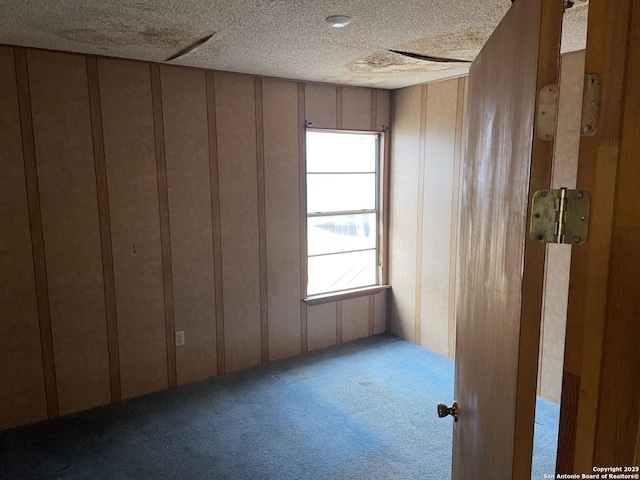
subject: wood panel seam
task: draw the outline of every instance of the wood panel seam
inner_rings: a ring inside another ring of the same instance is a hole
[[[342,330],[343,325],[342,312],[342,301],[338,301],[336,304],[336,344],[340,345],[342,342],[343,333]]]
[[[305,122],[305,84],[299,81],[298,86],[298,150],[299,160],[298,164],[299,172],[299,187],[300,241],[300,254],[301,260],[300,269],[301,275],[300,310],[301,332],[301,353],[306,353],[308,350],[308,318],[307,305],[302,299],[306,297],[307,281],[307,267],[308,269],[307,250],[306,187],[306,131],[304,126]]]
[[[89,104],[90,108],[97,198],[101,243],[102,263],[105,301],[106,323],[110,374],[111,402],[121,401],[121,390],[116,301],[110,214],[108,195],[108,183],[106,171],[106,167],[100,98],[99,80],[97,59],[93,57],[87,57],[87,77],[89,93]]]
[[[344,91],[343,87],[339,86],[336,89],[336,129],[343,129],[343,95]]]
[[[219,184],[217,140],[216,107],[215,102],[215,77],[213,71],[206,71],[206,80],[207,112],[208,127],[210,183],[211,193],[211,215],[213,238],[214,275],[215,287],[214,285],[215,306],[217,369],[217,374],[220,375],[226,372],[225,359],[224,309],[223,295],[224,291],[222,260],[222,251]]]
[[[463,144],[465,81],[465,77],[461,77],[457,81],[456,118],[454,148],[454,168],[453,173],[454,177],[451,202],[452,206],[450,255],[449,270],[449,307],[448,330],[448,356],[453,359],[455,355],[455,315],[456,307],[455,303],[457,275],[458,236],[460,216],[459,212],[460,204],[462,163],[463,159],[463,154],[462,152]]]
[[[386,284],[392,281],[391,273],[393,241],[391,232],[393,217],[390,201],[393,197],[393,182],[394,178],[392,153],[394,148],[394,135],[390,129],[385,134],[385,140],[387,144],[386,151],[385,165],[387,169],[385,176],[385,184],[387,191],[384,198],[387,203],[383,207],[386,223],[384,227],[384,232],[386,236],[386,246],[384,254],[385,262],[383,266],[383,278]],[[394,301],[393,295],[386,295],[385,310],[385,330],[388,334],[392,332],[392,305]],[[389,93],[389,124],[395,125],[396,117],[396,93],[393,91]]]
[[[27,56],[25,48],[16,48],[14,57],[22,139],[22,143],[28,206],[31,231],[31,238],[39,322],[47,411],[49,418],[59,416],[59,410],[51,320],[44,239],[35,148]]]
[[[175,325],[171,249],[170,219],[169,214],[167,173],[162,100],[162,91],[159,65],[152,65],[150,70],[151,78],[152,103],[157,173],[157,181],[162,259],[164,303],[165,319],[168,387],[173,387],[177,386],[177,367],[176,360]]]
[[[421,285],[422,281],[422,253],[424,194],[426,151],[426,134],[427,112],[428,85],[422,85],[421,90],[420,123],[418,164],[418,183],[417,216],[416,241],[416,263],[415,286],[415,343],[421,346],[421,329],[422,307],[421,303],[422,297]]]
[[[268,315],[268,286],[266,220],[265,164],[264,149],[264,129],[263,106],[262,77],[254,77],[255,108],[257,183],[258,217],[259,253],[260,297],[261,332],[261,358],[263,364],[269,362],[269,338]]]
[[[371,94],[371,130],[377,130],[377,108],[378,90],[374,89],[370,90]]]
[[[385,144],[385,156],[383,164],[383,180],[384,184],[382,212],[383,210],[383,226],[385,239],[385,243],[383,255],[383,283],[389,284],[391,280],[391,270],[392,258],[391,253],[393,246],[391,231],[392,218],[391,199],[393,196],[393,163],[392,156],[394,136],[390,127],[384,132]],[[385,332],[391,332],[392,310],[393,299],[392,295],[386,294],[385,311]],[[389,124],[394,126],[396,114],[396,93],[393,91],[389,93]]]
[[[368,335],[370,336],[374,335],[375,331],[375,295],[371,295],[369,298],[368,323],[369,321],[368,330]]]

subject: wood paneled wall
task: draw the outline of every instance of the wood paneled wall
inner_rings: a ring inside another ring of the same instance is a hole
[[[390,283],[392,287],[390,298],[390,330],[393,334],[446,356],[453,357],[455,326],[455,293],[460,184],[466,104],[467,77],[399,89],[394,94],[394,113],[392,134],[390,222]]]
[[[389,91],[333,86],[21,48],[0,47],[0,167],[0,221],[4,227],[0,239],[0,327],[8,340],[0,355],[0,430],[128,398],[385,331],[386,293],[312,306],[302,303],[305,252],[304,120],[316,127],[380,130],[389,123]],[[185,331],[185,346],[175,347],[175,331]]]
[[[399,89],[394,92],[394,113],[392,134],[391,177],[391,226],[390,267],[392,291],[390,297],[390,330],[393,334],[446,356],[454,357],[456,272],[460,185],[466,109],[466,77]],[[561,388],[570,258],[570,247],[549,246],[547,259],[538,394],[559,404]],[[564,186],[575,189],[584,67],[584,51],[562,55],[560,94],[553,173],[553,188]]]

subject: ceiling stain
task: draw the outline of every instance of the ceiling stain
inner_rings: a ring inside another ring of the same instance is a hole
[[[490,29],[484,30],[466,28],[459,31],[433,36],[420,38],[402,45],[396,49],[427,55],[457,58],[464,60],[473,60],[478,53],[482,48],[492,33]]]
[[[346,65],[347,69],[353,72],[380,73],[415,72],[432,72],[446,70],[452,66],[445,64],[428,62],[406,58],[394,53],[385,51],[381,51],[368,56],[362,60],[350,63]]]
[[[397,88],[463,74],[468,68],[460,66],[444,67],[428,62],[405,62],[385,51],[393,49],[428,55],[464,59],[473,58],[510,6],[510,0],[440,0],[433,2],[414,0],[391,1],[373,0],[346,2],[307,0],[253,0],[180,2],[176,0],[101,0],[61,1],[30,0],[13,2],[10,14],[0,15],[0,31],[4,44],[29,46],[158,62],[163,60],[215,31],[219,33],[195,51],[171,62],[178,65],[313,81],[331,81],[342,84]],[[576,5],[566,12],[563,28],[563,52],[584,48],[588,7]],[[347,29],[332,29],[323,22],[329,13],[346,13],[355,20]],[[566,48],[564,39],[570,30],[579,28],[583,34]],[[326,11],[339,4],[347,10]]]
[[[403,44],[399,46],[395,45],[392,48],[431,56],[437,56],[467,60],[473,60],[491,35],[491,29],[486,30],[467,28],[455,32],[427,37],[423,37]],[[453,69],[459,69],[461,65],[451,65],[408,58],[388,51],[378,51],[361,60],[347,64],[346,68],[352,72],[360,72],[384,74],[402,72],[438,72]]]
[[[96,28],[81,28],[60,30],[55,32],[61,37],[75,42],[103,46],[139,46],[175,49],[193,41],[197,36],[180,27],[150,28],[140,30],[122,24],[118,25],[107,25]]]

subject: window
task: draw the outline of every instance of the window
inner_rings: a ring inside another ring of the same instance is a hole
[[[321,131],[308,129],[306,135],[307,207],[307,295],[315,295],[379,285],[378,255],[379,197],[379,153],[380,135],[376,133]]]

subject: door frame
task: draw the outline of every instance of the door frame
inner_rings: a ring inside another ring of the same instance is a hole
[[[580,137],[577,187],[591,192],[592,202],[589,240],[584,246],[573,249],[572,256],[566,333],[557,464],[556,473],[591,473],[595,466],[639,466],[640,380],[640,355],[636,346],[640,335],[640,262],[629,241],[640,237],[640,188],[640,170],[634,157],[640,148],[640,116],[637,112],[640,99],[637,84],[640,80],[640,2],[591,0],[589,6],[588,32],[585,63],[585,72],[599,74],[602,80],[601,107],[598,130],[592,135]]]

